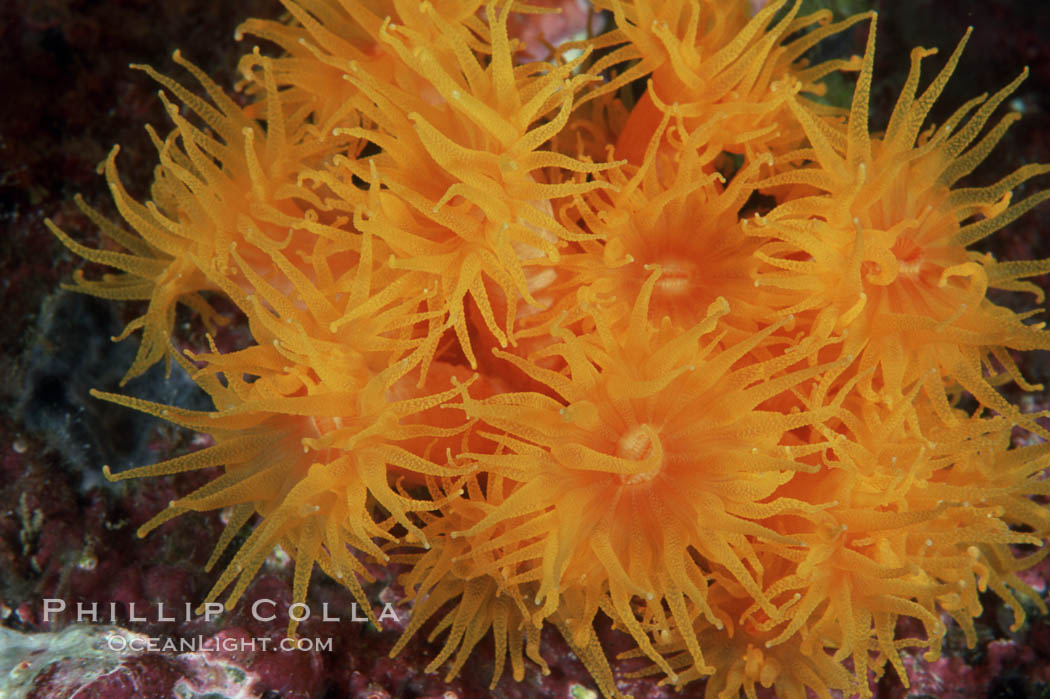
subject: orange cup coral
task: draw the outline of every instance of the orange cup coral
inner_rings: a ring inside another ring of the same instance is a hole
[[[120,250],[86,248],[47,222],[73,252],[119,271],[92,281],[78,274],[69,288],[107,298],[150,302],[119,339],[143,331],[129,379],[163,358],[184,368],[213,399],[215,410],[200,413],[105,393],[97,396],[212,435],[214,447],[107,477],[114,481],[222,466],[224,473],[155,516],[139,533],[188,512],[228,508],[233,512],[208,566],[219,563],[241,529],[251,529],[207,596],[234,606],[275,544],[295,558],[294,599],[303,602],[315,562],[365,606],[366,563],[399,562],[415,613],[394,654],[427,625],[445,644],[427,670],[457,674],[479,642],[493,637],[495,686],[509,657],[514,680],[524,679],[527,658],[547,673],[540,631],[553,624],[582,659],[605,696],[620,695],[597,629],[601,616],[629,635],[648,670],[677,686],[705,679],[707,697],[755,696],[759,686],[784,697],[870,695],[870,681],[891,664],[904,681],[903,649],[938,656],[950,617],[973,643],[979,591],[992,590],[1024,621],[1020,596],[1043,602],[1016,574],[1046,555],[1050,513],[1035,497],[1050,495],[1048,429],[996,390],[1009,380],[1030,391],[1011,352],[1050,348],[1044,325],[988,299],[988,288],[1043,294],[1028,278],[1050,271],[1050,261],[998,261],[968,248],[1050,196],[1011,201],[1013,189],[1050,168],[1029,164],[988,187],[959,187],[1017,117],[984,127],[1023,78],[963,105],[938,127],[924,123],[966,45],[965,38],[920,94],[920,48],[884,135],[868,133],[876,17],[799,16],[800,2],[774,1],[753,16],[746,0],[601,0],[617,27],[558,47],[547,61],[528,60],[509,18],[543,9],[507,0],[285,0],[285,20],[248,20],[238,32],[268,39],[284,50],[272,58],[255,49],[242,59],[244,107],[179,55],[208,98],[146,68],[185,108],[167,102],[174,130],[154,140],[160,157],[150,202],[138,203],[120,185],[115,148],[102,168],[126,227],[80,205]],[[183,303],[209,328],[226,321],[208,300],[222,296],[244,315],[254,343],[239,350],[175,351],[175,309]],[[865,55],[810,64],[805,53],[824,38],[869,20]],[[849,108],[825,104],[823,78],[840,71],[859,73]],[[901,636],[896,622],[908,616],[922,624],[921,637]],[[1030,446],[1011,446],[1016,425],[1035,435]]]

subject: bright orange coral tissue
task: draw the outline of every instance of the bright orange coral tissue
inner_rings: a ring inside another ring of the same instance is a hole
[[[163,359],[187,371],[214,402],[214,411],[196,412],[101,392],[103,398],[212,436],[209,449],[107,476],[112,481],[220,467],[223,474],[159,512],[139,533],[186,513],[228,508],[232,514],[209,565],[225,564],[208,596],[235,605],[275,545],[295,558],[294,599],[304,601],[315,563],[366,607],[367,564],[398,563],[414,612],[394,654],[426,628],[444,644],[427,669],[456,676],[480,642],[494,644],[493,688],[509,662],[514,682],[547,669],[540,631],[556,627],[609,698],[621,694],[600,628],[610,625],[629,637],[639,669],[681,689],[698,680],[709,697],[867,696],[889,665],[907,683],[903,655],[938,656],[950,622],[973,644],[981,592],[994,592],[1024,621],[1023,598],[1045,612],[1042,598],[1017,575],[1046,556],[1050,522],[1046,415],[1025,413],[1000,388],[1035,390],[1018,369],[1017,352],[1050,349],[1050,335],[1033,312],[1017,313],[989,290],[1044,295],[1029,278],[1050,272],[1050,260],[996,260],[972,247],[1050,196],[1014,192],[1050,167],[1031,163],[982,188],[962,185],[1018,116],[996,116],[1026,73],[990,96],[975,96],[938,125],[927,118],[959,63],[969,32],[929,79],[921,74],[935,51],[918,48],[884,134],[868,129],[877,17],[800,14],[801,1],[776,0],[755,13],[747,0],[595,0],[611,28],[592,16],[579,36],[541,52],[516,37],[531,18],[552,8],[507,0],[286,0],[283,20],[249,19],[237,33],[272,41],[282,53],[243,56],[239,101],[176,54],[205,95],[151,69],[174,125],[166,136],[152,133],[159,159],[150,199],[139,203],[123,189],[115,147],[102,168],[123,221],[111,221],[79,202],[114,246],[86,248],[49,221],[49,228],[74,253],[114,270],[95,280],[78,273],[68,288],[105,298],[149,302],[118,340],[142,332],[129,379]],[[216,307],[238,308],[254,340],[247,347],[176,351],[179,304],[211,330],[229,321]],[[811,62],[809,49],[846,30],[868,35],[864,55]],[[849,104],[829,104],[824,80],[856,80]],[[1028,446],[1015,446],[1015,429],[1028,431]]]

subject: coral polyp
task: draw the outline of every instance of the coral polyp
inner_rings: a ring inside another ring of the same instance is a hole
[[[785,371],[797,358],[787,355],[757,361],[748,355],[780,326],[774,325],[722,351],[714,331],[729,308],[723,298],[713,303],[705,320],[680,334],[668,323],[658,330],[648,320],[647,306],[659,277],[654,272],[632,308],[632,322],[617,335],[596,313],[594,337],[584,339],[561,330],[545,354],[561,357],[568,372],[555,372],[510,359],[555,394],[555,398],[534,394],[492,397],[480,402],[464,396],[464,412],[499,431],[487,434],[502,449],[490,455],[466,454],[482,470],[523,484],[471,528],[453,535],[477,541],[472,549],[487,551],[493,525],[515,523],[495,537],[502,545],[520,541],[532,560],[514,548],[515,578],[536,580],[536,618],[542,619],[560,610],[578,645],[584,645],[599,607],[605,609],[667,673],[674,674],[652,646],[640,619],[652,616],[683,630],[698,666],[706,668],[701,649],[691,634],[691,609],[699,610],[711,624],[722,625],[707,601],[708,578],[716,574],[734,580],[774,613],[756,578],[754,540],[770,540],[787,546],[794,541],[765,526],[766,519],[782,512],[810,518],[820,506],[775,494],[797,472],[813,468],[797,458],[824,446],[810,445],[794,451],[782,443],[789,431],[812,426],[827,418],[827,409],[783,413],[760,408],[826,369],[822,366]]]
[[[80,206],[113,244],[89,249],[48,221],[54,234],[76,254],[117,271],[92,280],[78,273],[69,288],[105,298],[148,302],[117,340],[142,332],[128,379],[163,360],[188,374],[212,398],[213,411],[192,411],[111,393],[95,395],[211,436],[204,450],[106,476],[118,480],[222,468],[212,480],[174,501],[139,530],[142,536],[176,516],[225,508],[229,519],[208,565],[222,567],[206,600],[236,605],[276,545],[295,559],[293,600],[305,601],[315,564],[367,609],[373,565],[396,566],[414,612],[392,654],[425,636],[443,645],[425,670],[455,677],[484,642],[495,649],[490,685],[549,671],[542,634],[556,628],[608,698],[622,695],[606,638],[621,631],[637,675],[654,675],[677,688],[703,681],[707,697],[868,695],[889,667],[906,685],[905,655],[938,658],[951,622],[974,644],[983,591],[995,593],[1023,624],[1025,599],[1045,613],[1042,598],[1019,576],[1049,552],[1047,415],[1023,411],[1015,395],[1036,389],[1019,369],[1018,352],[1050,349],[1045,324],[1003,300],[1010,291],[1044,298],[1032,278],[1050,271],[1050,260],[998,260],[972,247],[1050,196],[1014,197],[1050,166],[1029,163],[985,187],[967,181],[1018,116],[995,117],[1026,73],[990,96],[973,97],[938,126],[927,119],[959,63],[968,33],[921,92],[921,64],[935,52],[918,48],[884,133],[869,130],[877,17],[800,14],[799,2],[599,0],[614,26],[553,47],[543,61],[512,30],[544,10],[520,1],[284,0],[286,18],[247,20],[237,34],[268,39],[281,53],[246,52],[237,100],[179,55],[205,96],[151,69],[174,126],[165,138],[151,131],[159,159],[149,200],[135,201],[120,182],[115,148],[102,166],[123,224]],[[231,321],[247,327],[248,345],[187,348],[174,319],[181,306],[210,332]],[[867,30],[865,54],[813,61],[810,50],[830,37]],[[828,77],[856,83],[847,105],[829,102]]]
[[[901,400],[907,387],[922,382],[924,393],[945,419],[951,419],[945,390],[957,384],[989,407],[1009,415],[1018,413],[982,378],[982,366],[990,366],[992,356],[1008,376],[1028,388],[1006,350],[1050,349],[1050,340],[1042,324],[1025,324],[1024,318],[986,299],[989,287],[1032,292],[1041,302],[1043,290],[1023,279],[1050,271],[1047,261],[1014,261],[1005,264],[966,249],[1047,198],[1046,191],[1011,204],[1011,189],[1050,168],[1030,164],[986,187],[953,188],[959,179],[974,170],[1018,115],[1007,114],[981,139],[977,138],[997,107],[1019,86],[1024,73],[991,97],[976,97],[961,107],[941,125],[922,131],[928,114],[958,62],[968,36],[964,37],[941,71],[921,94],[917,94],[921,61],[930,51],[914,50],[909,76],[884,134],[873,138],[868,132],[868,104],[876,32],[872,29],[844,137],[838,143],[824,135],[821,125],[792,101],[796,115],[812,143],[812,150],[793,159],[811,158],[816,167],[803,167],[772,177],[767,185],[790,183],[810,192],[800,193],[758,222],[784,232],[762,230],[758,235],[776,240],[756,254],[776,271],[759,270],[757,280],[797,295],[784,311],[806,315],[813,334],[853,329],[842,342],[843,352],[860,354],[857,370],[876,369],[858,387],[868,400]],[[1049,435],[1028,419],[1017,416],[1030,429]],[[871,388],[872,382],[882,382],[881,390]]]

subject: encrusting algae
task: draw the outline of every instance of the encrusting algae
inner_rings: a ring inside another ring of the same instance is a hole
[[[245,107],[176,53],[205,96],[151,69],[175,126],[165,138],[150,130],[160,157],[149,201],[135,201],[120,184],[116,147],[102,166],[123,222],[110,221],[77,200],[111,243],[91,250],[47,222],[71,251],[115,270],[94,281],[78,274],[68,288],[106,298],[149,302],[117,340],[142,331],[129,379],[162,360],[178,363],[213,398],[214,411],[197,412],[107,393],[95,395],[212,436],[211,448],[106,477],[117,480],[221,467],[224,474],[170,504],[140,534],[184,513],[230,508],[231,515],[208,567],[218,564],[246,529],[207,598],[234,606],[276,544],[295,558],[293,601],[304,601],[314,564],[346,586],[366,610],[367,563],[397,562],[414,611],[396,654],[423,629],[443,646],[427,670],[456,675],[480,642],[495,644],[494,688],[508,662],[515,681],[547,668],[539,631],[557,628],[609,698],[620,694],[598,631],[603,617],[633,640],[640,666],[678,688],[705,679],[707,697],[755,696],[760,686],[786,698],[868,695],[889,664],[906,684],[902,651],[938,658],[950,619],[975,643],[980,591],[994,591],[1024,623],[1022,597],[1046,612],[1042,599],[1017,576],[1046,556],[1050,527],[1047,428],[996,390],[1008,382],[1031,392],[1011,352],[1050,348],[1044,324],[992,301],[988,289],[1044,295],[1028,278],[1050,271],[1050,261],[1000,261],[970,248],[1050,196],[1046,191],[1015,202],[1012,191],[1050,166],[1028,164],[987,187],[960,187],[1017,117],[994,115],[1025,76],[964,104],[939,126],[927,117],[957,65],[967,36],[921,92],[921,62],[935,52],[918,48],[885,132],[871,133],[868,117],[876,36],[874,13],[833,22],[827,10],[800,17],[800,1],[779,0],[754,13],[746,0],[600,0],[616,28],[561,46],[550,61],[529,60],[508,29],[512,15],[548,11],[524,1],[284,0],[285,19],[247,21],[238,32],[276,43],[280,56],[251,51],[240,63]],[[214,309],[220,297],[243,313],[254,343],[236,350],[176,351],[175,310],[184,305],[210,330],[229,320]],[[810,64],[805,53],[824,38],[868,24],[865,55]],[[826,105],[823,80],[833,73],[857,74],[851,106]],[[1029,446],[1013,446],[1011,430],[1031,432]]]

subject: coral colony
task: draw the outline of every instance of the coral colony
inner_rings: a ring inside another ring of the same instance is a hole
[[[1008,401],[999,387],[1035,391],[1018,370],[1016,352],[1050,348],[1042,322],[989,300],[989,288],[1044,298],[1030,278],[1050,271],[1050,261],[1000,261],[972,247],[1049,196],[1013,197],[1013,190],[1050,166],[1027,164],[986,187],[961,186],[1018,116],[1000,109],[1026,71],[994,94],[975,96],[935,125],[927,117],[957,65],[969,34],[945,58],[920,47],[884,130],[868,124],[878,18],[872,13],[833,21],[828,10],[802,15],[799,2],[772,2],[756,12],[746,0],[594,0],[612,28],[533,59],[509,27],[545,7],[479,0],[283,0],[282,20],[248,19],[237,33],[279,46],[278,56],[255,49],[242,57],[239,102],[177,53],[195,88],[151,70],[174,125],[167,136],[151,131],[159,159],[149,200],[135,201],[120,182],[116,147],[101,166],[123,221],[112,221],[78,201],[107,239],[98,250],[83,245],[49,222],[53,234],[81,257],[115,270],[94,279],[78,274],[69,287],[102,298],[149,302],[118,339],[140,337],[129,379],[161,360],[182,366],[214,401],[214,411],[197,412],[105,392],[99,397],[212,436],[209,448],[106,477],[116,481],[220,467],[215,478],[154,516],[140,536],[179,515],[228,507],[229,520],[208,566],[226,562],[205,602],[235,605],[276,544],[295,558],[293,601],[304,602],[314,566],[342,583],[366,611],[367,564],[397,563],[414,607],[395,654],[426,629],[442,646],[426,670],[456,675],[480,642],[495,648],[492,678],[547,670],[541,628],[560,631],[607,697],[620,695],[597,628],[609,623],[633,641],[636,666],[678,688],[706,680],[706,697],[754,696],[764,686],[780,697],[867,695],[889,664],[904,679],[903,652],[938,658],[949,623],[974,643],[980,593],[990,589],[1023,624],[1023,601],[1045,606],[1017,574],[1043,559],[1050,530],[1047,423]],[[180,306],[213,331],[239,312],[254,341],[250,346],[179,351],[175,319]],[[807,61],[811,47],[844,30],[868,36],[863,56]],[[850,105],[828,105],[824,80],[836,73],[855,86]]]

